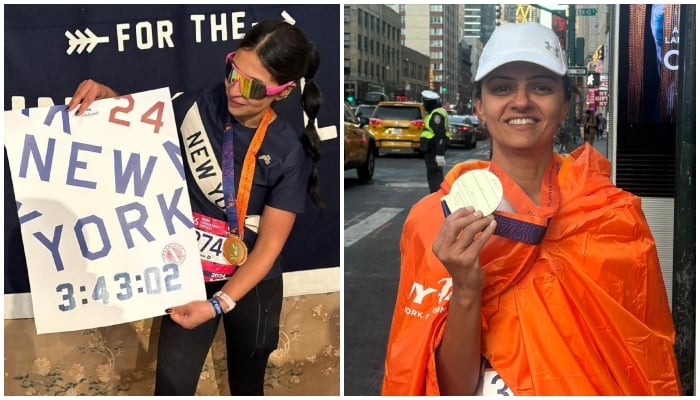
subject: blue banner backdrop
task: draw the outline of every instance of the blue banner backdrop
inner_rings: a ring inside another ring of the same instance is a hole
[[[5,109],[64,104],[82,79],[91,78],[107,84],[121,93],[133,93],[168,86],[172,93],[209,86],[222,80],[225,55],[236,47],[237,42],[255,22],[265,19],[283,19],[300,27],[319,48],[321,63],[315,79],[322,91],[324,102],[317,124],[323,134],[322,158],[319,165],[322,196],[326,207],[321,211],[309,201],[306,213],[298,217],[291,238],[283,252],[287,272],[340,266],[340,171],[338,134],[340,98],[339,38],[340,5],[124,5],[4,5],[5,63]],[[5,295],[30,292],[27,270],[9,167],[5,148]],[[280,104],[276,111],[303,129],[303,117],[298,89],[291,99]]]

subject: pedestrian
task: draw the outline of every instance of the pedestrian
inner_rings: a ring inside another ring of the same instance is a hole
[[[597,127],[598,124],[596,118],[595,114],[590,110],[586,110],[585,131],[585,136],[586,134],[585,140],[592,144],[593,144],[596,137]]]
[[[566,73],[567,67],[558,37],[552,30],[534,22],[498,26],[483,49],[475,77],[475,108],[480,119],[486,122],[494,144],[491,161],[468,161],[455,165],[446,175],[440,191],[420,199],[408,214],[400,240],[401,263],[398,293],[387,347],[382,395],[665,395],[680,395],[679,374],[674,352],[675,331],[654,240],[642,210],[640,198],[614,186],[610,180],[610,162],[587,142],[567,155],[553,152],[553,135],[564,120],[577,89]],[[456,208],[453,198],[475,199]]]
[[[603,114],[599,112],[596,116],[597,124],[597,139],[602,139],[605,130],[607,125],[607,121]]]
[[[282,21],[265,20],[258,23],[240,40],[237,50],[225,56],[225,78],[214,86],[178,97],[173,103],[178,128],[186,125],[207,133],[197,138],[205,141],[207,151],[211,168],[210,174],[193,173],[194,165],[186,164],[186,176],[198,237],[214,238],[221,246],[208,246],[201,254],[204,280],[208,299],[168,308],[162,320],[158,345],[155,390],[155,395],[194,395],[204,362],[222,319],[225,332],[229,388],[232,395],[262,395],[266,368],[270,353],[277,348],[283,291],[281,251],[290,233],[297,214],[304,211],[307,195],[320,205],[316,163],[319,158],[320,143],[315,123],[321,104],[321,94],[313,79],[319,63],[319,55],[316,48],[297,27]],[[274,112],[273,104],[283,100],[299,87],[301,78],[306,79],[300,99],[309,121],[300,133]],[[111,88],[92,80],[85,80],[78,86],[68,108],[82,114],[93,100],[118,95]],[[192,161],[185,151],[188,142],[181,135],[183,158]]]
[[[425,118],[424,123],[424,127],[420,139],[420,148],[423,154],[426,167],[427,177],[430,193],[438,191],[444,175],[443,167],[446,165],[445,155],[449,139],[448,124],[448,116],[447,112],[441,105],[439,94],[429,90],[423,90],[421,94],[423,104],[428,114]]]

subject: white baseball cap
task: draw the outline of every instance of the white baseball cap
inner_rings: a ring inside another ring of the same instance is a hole
[[[567,67],[559,39],[552,30],[536,22],[527,22],[525,23],[507,23],[497,27],[484,47],[480,58],[475,81],[479,81],[495,69],[507,63],[520,61],[533,63],[541,66],[560,76],[565,76]]]
[[[433,91],[429,90],[424,90],[421,92],[421,96],[426,99],[429,100],[436,100],[440,98],[439,94]]]

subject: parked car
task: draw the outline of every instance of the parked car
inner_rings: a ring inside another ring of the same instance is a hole
[[[374,139],[369,131],[366,127],[369,120],[367,117],[357,117],[353,112],[349,105],[345,102],[344,113],[344,170],[356,169],[359,180],[366,181],[372,179],[375,167],[375,162],[377,154],[377,150]]]
[[[426,113],[425,109],[421,103],[415,102],[380,102],[374,112],[369,122],[369,129],[373,135],[380,153],[387,152],[403,152],[420,153],[420,137],[424,127],[424,120]]]
[[[362,116],[367,118],[371,117],[373,112],[376,108],[376,105],[362,104],[358,105],[354,112],[357,117]]]
[[[471,124],[475,127],[476,133],[476,137],[478,141],[484,140],[488,138],[488,133],[487,131],[482,124],[479,118],[475,115],[468,115],[469,120],[470,118]]]
[[[462,145],[470,149],[476,147],[477,137],[477,128],[472,123],[472,121],[468,115],[450,115],[448,119],[450,134],[450,145]]]

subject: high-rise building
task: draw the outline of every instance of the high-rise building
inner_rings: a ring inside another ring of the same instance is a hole
[[[397,11],[386,5],[365,4],[367,5],[344,5],[344,65],[345,99],[358,104],[366,102],[366,93],[375,91],[384,93],[391,99],[420,100],[420,92],[428,88],[430,61],[427,55],[402,45],[401,38],[401,19]]]
[[[443,99],[443,104],[455,104],[459,101],[458,82],[460,75],[460,42],[463,36],[464,24],[463,18],[464,12],[464,5],[452,4],[401,4],[392,6],[399,14],[401,18],[401,40],[404,45],[429,56],[431,65],[433,79],[431,83],[434,89],[440,93]]]
[[[344,75],[346,99],[351,97],[361,103],[368,92],[382,92],[389,95],[395,92],[398,87],[402,85],[400,77],[402,63],[400,34],[401,26],[399,15],[389,7],[379,4],[369,4],[365,5],[344,5]]]
[[[503,11],[503,6],[498,4],[482,4],[480,7],[480,31],[479,36],[482,46],[486,43],[497,26],[499,26],[503,20],[502,9]],[[480,55],[480,51],[476,55],[477,59]]]
[[[475,37],[479,37],[481,34],[481,5],[477,4],[464,4],[464,9],[463,37],[471,38]]]

